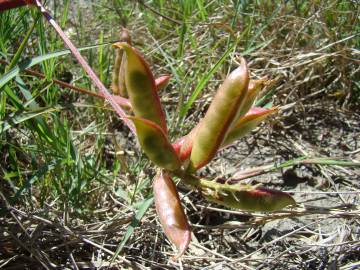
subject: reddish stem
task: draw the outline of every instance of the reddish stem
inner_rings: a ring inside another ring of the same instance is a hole
[[[36,5],[37,5],[41,12],[48,21],[59,35],[63,41],[83,68],[100,92],[106,99],[118,114],[120,117],[133,133],[135,136],[136,134],[134,124],[128,119],[126,114],[123,109],[119,106],[115,100],[91,68],[87,62],[82,56],[78,50],[73,44],[60,27],[51,16],[48,11],[47,11],[39,0],[35,0]]]

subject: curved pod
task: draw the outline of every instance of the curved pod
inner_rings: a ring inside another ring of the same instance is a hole
[[[277,190],[273,190],[264,188],[258,188],[250,190],[242,190],[230,192],[218,193],[212,196],[204,195],[208,200],[213,201],[221,205],[228,207],[249,211],[262,211],[266,212],[279,210],[287,206],[292,205],[296,205],[295,201],[289,194]]]
[[[157,91],[159,91],[167,86],[171,77],[169,76],[171,75],[166,75],[159,77],[155,79],[155,83]]]
[[[260,108],[254,107],[244,116],[238,120],[229,132],[226,137],[223,143],[223,147],[224,146],[228,145],[237,140],[243,137],[249,133],[254,129],[264,120],[270,115],[274,113],[279,109],[275,108],[268,109],[264,108]]]
[[[132,120],[135,126],[139,142],[143,150],[150,160],[160,167],[170,171],[175,171],[181,168],[181,164],[177,154],[172,146],[163,130],[155,123],[146,119],[135,117],[127,117]]]
[[[244,104],[244,102],[247,92],[249,77],[247,66],[245,60],[242,58],[241,65],[228,76],[217,92],[209,108],[196,131],[194,136],[193,145],[190,157],[190,165],[189,170],[194,171],[205,165],[212,159],[223,142],[224,138],[236,119]]]
[[[119,95],[119,94],[123,97],[127,98],[128,97],[125,83],[125,72],[124,67],[126,63],[126,57],[121,49],[117,48],[116,51],[115,61],[113,69],[112,82],[112,88],[113,92],[115,95]],[[131,45],[131,37],[129,32],[126,28],[122,27],[121,26],[120,41],[125,42]]]
[[[245,185],[240,182],[232,180],[233,179],[228,180],[221,178],[213,180],[209,180],[202,178],[196,183],[198,187],[202,192],[203,196],[209,200],[228,207],[251,211],[272,211],[279,210],[289,205],[295,205],[296,203],[292,196],[287,193],[278,190],[274,190],[255,186]]]
[[[245,115],[250,109],[254,103],[255,100],[258,94],[264,87],[267,81],[266,79],[261,79],[259,80],[250,80],[249,82],[247,94],[245,98],[244,105],[239,113],[238,118],[238,119]]]
[[[124,42],[120,42],[113,45],[116,47],[124,50],[126,55],[125,68],[125,80],[127,92],[134,111],[135,116],[147,119],[155,123],[161,127],[166,134],[167,130],[165,116],[161,106],[156,87],[155,80],[147,62],[139,52],[128,44]]]
[[[158,215],[164,231],[169,240],[177,247],[178,253],[174,259],[179,258],[184,252],[188,246],[190,242],[191,238],[191,231],[185,214],[182,207],[179,196],[177,192],[176,187],[169,175],[162,173],[155,177],[153,184],[155,204],[157,213]]]

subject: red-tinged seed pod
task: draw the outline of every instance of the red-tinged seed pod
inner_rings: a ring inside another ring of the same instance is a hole
[[[125,71],[126,57],[121,49],[116,49],[115,63],[114,63],[112,79],[112,87],[111,85],[112,90],[115,95],[120,95],[127,98],[128,97],[125,82]],[[120,39],[121,42],[125,42],[131,45],[131,36],[129,32],[126,28],[122,27],[121,26]]]
[[[187,160],[190,156],[193,145],[194,139],[194,137],[196,133],[196,131],[199,126],[200,125],[197,125],[191,130],[189,134],[183,137],[183,140],[180,141],[181,145],[178,156],[179,154],[180,159],[182,162]]]
[[[156,210],[163,228],[165,234],[172,243],[176,246],[178,250],[178,254],[174,258],[174,260],[180,257],[184,252],[188,246],[190,242],[191,238],[191,230],[186,216],[182,207],[178,193],[175,185],[170,176],[164,173],[161,173],[155,177],[153,184],[154,195]]]
[[[157,92],[154,78],[148,64],[143,57],[137,50],[126,43],[123,42],[114,44],[114,46],[124,50],[126,54],[125,75],[126,88],[132,105],[135,116],[147,119],[154,122],[162,128],[165,133],[167,133],[167,129],[164,112],[163,112]]]
[[[21,6],[35,4],[35,1],[31,0],[0,0],[0,11],[3,11],[9,9],[16,8]]]
[[[249,133],[253,130],[264,120],[270,115],[278,111],[279,110],[275,107],[270,109],[254,107],[249,110],[247,114],[238,120],[228,133],[222,145],[223,146],[224,146],[228,145],[237,140],[243,137]]]
[[[238,119],[245,115],[247,113],[254,103],[255,100],[258,94],[264,87],[267,81],[266,79],[261,79],[259,80],[250,80],[249,82],[247,94],[245,98],[244,105],[239,113],[238,118]]]
[[[111,88],[112,92],[116,95],[119,95],[120,93],[119,81],[120,79],[119,74],[120,76],[120,70],[122,61],[123,53],[121,50],[117,49],[116,52],[114,66],[113,65],[112,82]],[[124,97],[127,97],[123,95],[121,95]]]
[[[132,109],[132,106],[129,100],[120,96],[112,95],[112,97],[116,102],[116,103],[120,105],[123,109],[130,110]]]
[[[177,140],[173,145],[173,146],[179,157],[182,162],[188,159],[190,156],[193,144],[194,136],[198,127],[198,125],[191,130],[191,132]]]
[[[171,77],[169,75],[166,75],[162,76],[156,79],[155,82],[157,90],[158,91],[166,87],[168,84]]]
[[[233,192],[226,191],[224,192],[218,192],[210,196],[206,195],[205,196],[208,200],[213,201],[219,204],[227,207],[239,209],[249,211],[262,211],[266,212],[279,210],[287,206],[292,205],[296,205],[295,201],[290,195],[286,193],[281,191],[263,188],[257,188],[250,190],[241,190]]]
[[[119,73],[119,80],[118,85],[120,93],[120,95],[124,97],[128,97],[128,92],[126,87],[125,78],[125,69],[127,58],[126,60],[126,56],[122,51],[122,56],[121,63]],[[122,27],[121,31],[120,40],[121,42],[125,42],[130,45],[132,44],[132,41],[131,36],[129,32],[126,28]]]
[[[129,117],[130,121],[131,119],[135,125],[138,138],[140,144],[143,150],[150,160],[160,167],[167,170],[172,171],[176,171],[180,169],[181,163],[176,152],[175,151],[164,132],[157,124],[153,122],[143,118],[133,117]]]
[[[209,108],[204,117],[201,121],[195,133],[193,143],[190,159],[189,171],[192,172],[207,164],[215,155],[217,151],[222,144],[227,133],[234,123],[237,118],[239,113],[244,105],[244,102],[247,92],[249,80],[249,75],[246,63],[244,59],[242,59],[240,67],[234,70],[225,80],[218,90]]]

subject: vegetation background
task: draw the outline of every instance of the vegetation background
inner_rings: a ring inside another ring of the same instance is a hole
[[[214,92],[229,72],[237,66],[240,54],[248,61],[252,78],[268,77],[274,80],[257,104],[263,106],[275,105],[281,107],[279,113],[249,136],[226,149],[202,172],[207,175],[232,176],[246,168],[268,165],[268,173],[246,181],[292,192],[299,205],[295,208],[268,214],[233,211],[207,202],[196,193],[179,184],[184,206],[193,228],[193,240],[187,253],[177,263],[169,260],[174,251],[163,234],[152,204],[151,180],[155,173],[147,159],[139,149],[135,139],[103,100],[62,86],[51,79],[57,79],[95,92],[93,85],[50,26],[35,8],[24,7],[0,13],[0,83],[4,81],[6,72],[15,70],[16,76],[0,88],[0,268],[7,269],[324,269],[355,269],[360,266],[359,213],[360,142],[359,5],[358,1],[251,1],[241,0],[125,1],[121,0],[75,1],[64,0],[46,2],[52,14],[87,59],[105,85],[110,86],[114,54],[111,44],[119,39],[120,25],[126,26],[131,34],[134,46],[144,53],[156,75],[171,74],[171,83],[161,93],[173,139],[186,134],[204,114]],[[22,69],[34,65],[31,69],[45,74],[43,79]],[[18,61],[14,56],[23,42],[27,44]]]

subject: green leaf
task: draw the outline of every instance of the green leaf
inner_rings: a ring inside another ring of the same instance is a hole
[[[28,178],[28,179],[20,188],[16,193],[13,199],[12,198],[13,202],[16,202],[25,189],[29,189],[34,182],[45,175],[47,173],[52,170],[56,167],[56,164],[46,164],[42,166],[41,166],[32,177]]]

